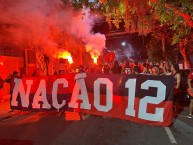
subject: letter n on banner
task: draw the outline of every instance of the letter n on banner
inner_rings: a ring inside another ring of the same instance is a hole
[[[15,78],[14,80],[15,86],[13,89],[12,97],[11,102],[11,104],[14,108],[14,106],[18,106],[17,96],[18,97],[19,95],[21,99],[22,107],[26,107],[26,109],[29,105],[29,94],[31,89],[32,83],[33,85],[33,80],[26,80],[26,83],[27,89],[25,92],[24,85],[22,79]]]

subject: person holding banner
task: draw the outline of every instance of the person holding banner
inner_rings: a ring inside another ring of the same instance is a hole
[[[10,84],[10,93],[9,91],[10,95],[10,99],[11,97],[10,101],[10,105],[11,107],[11,102],[13,89],[14,85],[14,78],[16,77],[20,78],[19,73],[16,71],[15,71],[5,79],[5,82]],[[10,112],[14,111],[12,108]]]
[[[138,64],[138,61],[135,61],[134,63],[133,72],[131,73],[136,74],[142,73],[141,72],[141,70]]]
[[[132,72],[130,65],[129,61],[128,63],[127,61],[122,72],[122,74],[131,74]]]
[[[159,68],[155,65],[154,65],[151,70],[151,74],[154,75],[159,75]]]
[[[178,108],[179,104],[178,100],[179,102],[179,89],[181,81],[181,76],[179,70],[179,65],[177,64],[172,64],[171,67],[171,75],[174,76],[175,80],[174,89],[174,97],[173,95],[174,99],[173,97],[174,105],[174,110],[177,114],[178,112]]]
[[[179,102],[179,89],[181,81],[181,76],[179,70],[179,65],[177,64],[172,64],[170,68],[171,72],[167,72],[165,66],[163,67],[164,73],[165,75],[169,75],[174,76],[175,80],[174,89],[173,102],[174,106],[173,104],[173,108],[176,114],[177,112],[178,114],[178,108],[179,104],[178,100]]]
[[[187,90],[190,97],[189,110],[189,115],[187,117],[191,119],[193,116],[192,114],[193,110],[193,89],[192,85],[193,77],[193,71],[191,71],[188,76],[187,82],[188,86],[188,90]]]
[[[108,64],[106,63],[103,67],[103,73],[105,74],[109,74],[110,72],[110,68]]]
[[[120,66],[118,61],[114,61],[114,64],[112,68],[111,69],[112,74],[121,74],[122,70],[122,67]]]

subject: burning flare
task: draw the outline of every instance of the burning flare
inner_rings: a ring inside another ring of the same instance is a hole
[[[94,58],[94,63],[97,64],[97,58]]]
[[[62,51],[64,52],[59,52],[58,58],[68,59],[68,61],[71,65],[73,62],[72,58],[71,53],[70,53],[67,51]]]
[[[92,55],[91,57],[93,60],[94,64],[98,64],[97,63],[98,56],[96,56]]]
[[[100,52],[96,49],[91,49],[94,47],[91,45],[86,45],[86,51],[90,53],[91,57],[93,60],[94,64],[97,64],[97,60],[100,55]]]

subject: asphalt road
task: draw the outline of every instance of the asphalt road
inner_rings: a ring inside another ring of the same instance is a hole
[[[129,121],[117,119],[109,118],[105,118],[98,116],[90,116],[84,120],[79,114],[72,112],[68,112],[60,114],[56,111],[48,112],[23,112],[12,117],[4,120],[0,121],[0,145],[64,145],[171,145],[175,144],[182,145],[193,145],[193,119],[188,119],[184,116],[187,115],[187,107],[177,116],[179,117],[173,119],[173,125],[169,127],[162,127],[152,126],[135,123]]]

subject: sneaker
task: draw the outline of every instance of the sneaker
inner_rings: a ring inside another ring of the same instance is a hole
[[[85,117],[86,119],[90,117],[90,115],[89,114],[85,114]]]
[[[187,117],[190,119],[193,117],[192,113],[191,115],[190,113]]]
[[[14,112],[14,109],[12,109],[7,113],[11,113]]]

